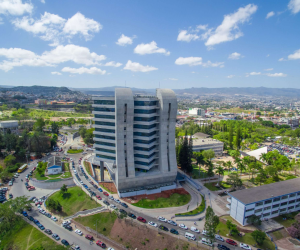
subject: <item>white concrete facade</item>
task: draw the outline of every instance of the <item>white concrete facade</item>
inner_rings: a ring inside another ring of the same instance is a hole
[[[177,172],[177,166],[175,150],[175,128],[177,109],[177,99],[173,90],[161,89],[157,89],[156,96],[134,96],[130,88],[117,88],[115,91],[115,96],[94,96],[93,113],[95,116],[94,146],[96,155],[95,159],[108,163],[112,166],[107,169],[114,178],[114,182],[118,190],[130,192],[132,188],[141,188],[145,189],[151,185],[172,184],[175,180]]]

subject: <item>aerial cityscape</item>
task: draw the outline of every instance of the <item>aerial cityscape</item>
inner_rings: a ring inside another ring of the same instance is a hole
[[[231,0],[191,1],[148,1],[0,0],[0,250],[85,250],[96,249],[119,250],[198,250],[207,249],[230,250],[297,250],[300,245],[300,48],[300,0],[262,1]]]

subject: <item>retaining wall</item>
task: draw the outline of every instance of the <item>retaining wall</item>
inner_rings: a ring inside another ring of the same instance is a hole
[[[63,185],[64,184],[70,187],[71,186],[75,186],[75,184],[73,178],[70,178],[62,179],[58,181],[48,182],[50,181],[41,181],[31,178],[33,179],[30,179],[31,184],[35,187],[45,189],[60,189]]]

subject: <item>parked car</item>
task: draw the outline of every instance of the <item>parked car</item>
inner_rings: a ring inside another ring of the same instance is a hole
[[[200,232],[197,228],[192,226],[191,229],[191,231],[198,233],[200,233]]]
[[[218,244],[217,247],[219,250],[230,250],[230,248],[224,245]]]
[[[155,223],[151,221],[148,222],[149,225],[154,227],[158,227],[159,226]]]
[[[129,212],[128,216],[134,219],[136,219],[136,216],[134,214],[130,213]]]
[[[52,231],[50,229],[46,229],[44,232],[50,235],[52,234]]]
[[[68,241],[64,239],[62,239],[61,242],[63,245],[68,246],[70,245]]]
[[[81,236],[83,235],[82,231],[78,229],[77,230],[76,228],[75,233]]]
[[[64,228],[70,231],[74,230],[73,229],[70,225],[65,225]]]
[[[127,204],[123,202],[124,203],[121,203],[122,206],[126,208],[128,208],[128,205]]]
[[[92,235],[91,235],[88,234],[84,237],[89,240],[93,240],[94,239]]]
[[[60,240],[60,237],[56,234],[54,234],[56,233],[52,234],[52,238],[57,239],[55,240]]]
[[[159,216],[158,215],[158,220],[162,221],[163,222],[167,222],[167,219],[163,218],[165,217]]]
[[[56,222],[57,221],[59,220],[54,216],[52,216],[51,219],[52,220]]]
[[[240,247],[247,250],[252,250],[252,248],[248,245],[244,243],[240,243]]]
[[[177,223],[171,220],[168,220],[168,223],[172,225],[177,226]]]
[[[161,226],[160,224],[159,229],[166,231],[168,231],[170,230],[166,227],[162,225]]]
[[[111,204],[107,201],[105,200],[102,202],[107,205],[107,206]]]
[[[170,231],[172,233],[176,235],[180,234],[178,232],[178,231],[172,228]]]
[[[220,241],[224,242],[224,240],[220,235],[216,234],[215,237],[216,240],[220,240]]]
[[[231,244],[229,245],[237,246],[238,244],[234,241],[230,239],[226,239],[226,243]]]
[[[115,210],[117,210],[117,207],[115,205],[111,204],[110,207]]]
[[[146,223],[146,221],[143,217],[139,216],[138,215],[137,220],[141,222]]]
[[[102,198],[98,195],[96,195],[96,197],[98,200],[102,200]]]
[[[110,195],[106,192],[104,192],[102,193],[106,196],[108,196]]]
[[[183,224],[179,224],[179,227],[186,230],[189,228]]]
[[[103,248],[106,248],[106,244],[102,242],[99,240],[96,242],[96,246],[97,245]]]

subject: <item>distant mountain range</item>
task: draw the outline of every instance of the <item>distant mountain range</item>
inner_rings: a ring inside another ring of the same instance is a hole
[[[192,95],[198,95],[200,96],[206,94],[222,94],[235,95],[233,94],[249,95],[268,96],[300,98],[300,89],[292,88],[274,88],[256,87],[252,88],[248,87],[238,88],[239,87],[219,88],[201,88],[174,89],[173,89],[176,94],[181,95],[189,94]],[[116,86],[97,88],[74,88],[60,87],[38,86],[20,86],[14,87],[6,85],[0,85],[0,91],[20,91],[25,93],[40,94],[47,96],[51,96],[60,94],[69,93],[74,91],[92,95],[95,94],[101,94],[105,91],[113,92],[116,88],[124,88],[124,86]],[[135,94],[155,94],[156,89],[131,88]]]

